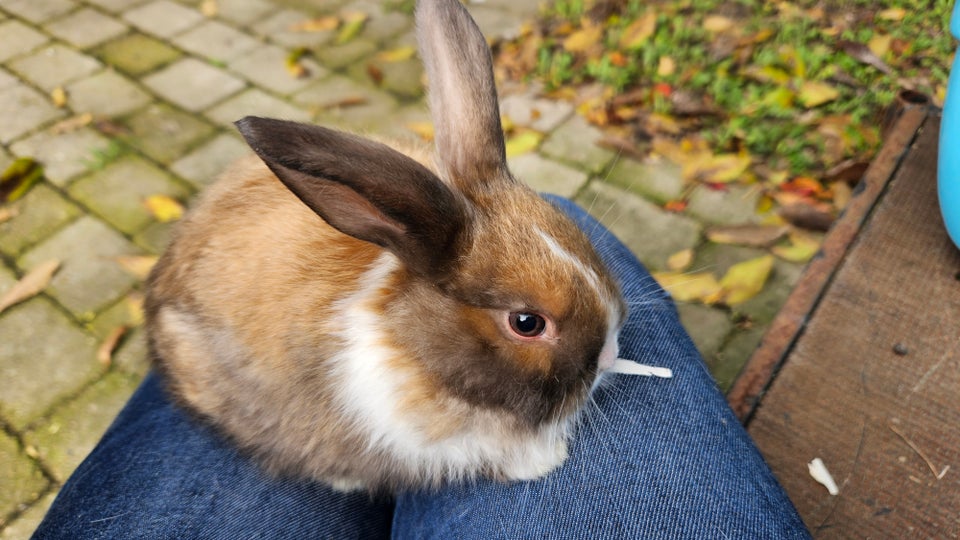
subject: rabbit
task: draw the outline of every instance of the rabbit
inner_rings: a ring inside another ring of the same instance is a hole
[[[239,162],[205,192],[180,224],[147,281],[145,307],[149,355],[171,399],[211,426],[271,474],[316,480],[342,491],[394,492],[486,478],[507,482],[540,478],[563,463],[578,410],[618,355],[617,336],[627,310],[619,288],[580,228],[508,171],[489,48],[478,27],[458,0],[421,0],[416,8],[417,36],[428,79],[428,100],[435,126],[435,157],[426,149],[396,150],[387,144],[319,126],[246,116],[235,124],[256,155]]]

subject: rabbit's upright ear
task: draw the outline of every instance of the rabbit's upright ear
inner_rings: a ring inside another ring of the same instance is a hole
[[[436,276],[447,269],[456,257],[457,242],[466,226],[467,215],[464,201],[433,173],[414,160],[382,144],[353,135],[316,126],[286,121],[247,116],[236,123],[249,145],[290,190],[329,224],[345,234],[382,246],[397,255],[410,270],[421,275]]]
[[[466,189],[496,178],[510,178],[507,166],[490,50],[480,30],[459,0],[419,0],[416,12],[418,42],[428,78],[430,107],[434,123],[438,167],[445,178]]]

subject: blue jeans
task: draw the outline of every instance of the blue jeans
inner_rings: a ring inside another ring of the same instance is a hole
[[[608,374],[615,380],[597,389],[562,467],[538,481],[506,484],[489,481],[447,487],[439,491],[402,493],[392,500],[373,500],[364,494],[341,494],[315,482],[270,478],[209,429],[170,402],[153,375],[149,375],[99,443],[65,485],[33,538],[224,538],[459,538],[805,538],[809,537],[797,513],[728,406],[678,320],[672,302],[626,248],[594,220],[568,200],[551,198],[587,232],[603,259],[620,280],[631,314],[620,336],[622,358],[672,368],[673,379]]]

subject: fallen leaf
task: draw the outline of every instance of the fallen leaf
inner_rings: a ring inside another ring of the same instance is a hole
[[[703,29],[709,32],[717,33],[721,33],[731,29],[735,24],[733,20],[727,17],[720,15],[710,15],[705,17],[703,23]]]
[[[564,39],[562,46],[565,51],[573,53],[585,52],[598,45],[603,35],[603,26],[589,23],[584,25],[581,29],[574,32]]]
[[[804,263],[810,260],[820,249],[821,241],[812,235],[799,232],[795,232],[790,235],[790,244],[783,246],[776,246],[771,249],[771,252],[778,257],[787,261],[798,263]]]
[[[832,195],[832,201],[834,206],[838,211],[842,211],[846,208],[853,196],[853,190],[850,185],[850,184],[844,181],[839,181],[835,182],[832,182],[829,187]]]
[[[654,35],[656,28],[657,13],[652,9],[648,9],[645,13],[634,21],[624,29],[619,40],[619,45],[621,49],[632,50],[640,48]]]
[[[839,98],[839,91],[829,84],[817,81],[804,81],[801,85],[797,94],[797,98],[805,108],[813,108]]]
[[[71,132],[86,126],[92,122],[94,117],[91,113],[82,113],[61,121],[52,126],[50,130],[52,134],[62,134]]]
[[[126,255],[113,258],[123,270],[142,281],[146,279],[159,258],[157,256],[147,255]]]
[[[685,211],[688,205],[688,202],[683,200],[671,200],[664,205],[664,209],[669,212],[680,213]]]
[[[409,46],[405,46],[384,51],[377,54],[376,59],[382,62],[391,63],[399,62],[407,60],[413,57],[416,51],[415,47]]]
[[[112,330],[101,343],[96,352],[96,357],[99,363],[104,367],[109,367],[112,361],[112,354],[123,337],[127,332],[129,328],[125,325],[121,325]]]
[[[682,271],[689,267],[692,264],[694,256],[694,250],[689,248],[677,252],[668,257],[666,265],[668,269],[675,272]]]
[[[30,298],[38,294],[46,288],[55,273],[61,264],[59,260],[52,259],[39,264],[27,273],[16,283],[7,290],[0,299],[0,313],[14,305]]]
[[[309,72],[305,66],[299,61],[310,52],[306,47],[299,47],[290,51],[285,58],[285,67],[288,73],[295,78],[303,78],[309,75]]]
[[[358,106],[366,104],[368,101],[367,97],[359,95],[347,96],[335,101],[325,104],[321,108],[325,109],[344,108]]]
[[[22,197],[35,184],[43,177],[43,167],[31,157],[21,157],[13,161],[0,175],[0,202],[12,202]]]
[[[429,142],[433,140],[435,135],[434,128],[432,122],[410,122],[406,124],[407,129],[413,132],[426,142]]]
[[[708,303],[716,303],[721,302],[727,305],[734,305],[742,303],[752,298],[762,291],[773,267],[774,259],[773,255],[766,255],[753,259],[744,261],[731,266],[719,283],[721,288],[719,294],[706,298]]]
[[[792,179],[779,185],[780,191],[800,195],[804,197],[821,197],[825,192],[823,185],[814,178],[804,176],[800,176]]]
[[[67,103],[67,95],[66,91],[62,86],[58,86],[52,90],[50,94],[51,100],[54,106],[58,108],[63,108]]]
[[[657,71],[657,75],[663,77],[668,77],[672,75],[676,72],[676,62],[672,57],[668,56],[664,56],[659,59],[658,64]]]
[[[707,239],[714,243],[731,244],[755,247],[768,247],[782,238],[788,233],[789,229],[783,226],[755,225],[750,224],[746,225],[722,226],[710,228],[706,233]]]
[[[720,284],[710,272],[696,273],[666,272],[657,272],[652,274],[655,280],[678,302],[702,301],[706,298],[716,295],[721,289]]]
[[[338,34],[335,40],[335,44],[340,45],[344,44],[354,39],[360,32],[363,28],[369,17],[366,13],[360,12],[353,12],[344,15],[343,25]]]
[[[878,33],[872,36],[868,41],[867,46],[872,53],[877,57],[882,59],[889,51],[892,41],[892,36]]]
[[[219,6],[217,0],[203,0],[200,5],[200,11],[204,16],[209,17],[215,17],[219,12]]]
[[[893,75],[893,70],[887,64],[872,51],[870,47],[861,43],[848,40],[841,40],[839,44],[840,49],[859,62],[872,66],[884,73],[888,75]]]
[[[800,228],[817,231],[827,231],[835,220],[835,216],[830,206],[825,203],[818,203],[807,201],[797,201],[790,204],[782,206],[779,211],[780,216],[790,223]]]
[[[144,320],[144,314],[143,310],[144,298],[142,293],[136,291],[129,294],[126,299],[130,323],[133,326],[140,326]]]
[[[144,201],[144,204],[148,210],[158,222],[163,223],[171,222],[180,219],[183,215],[185,210],[183,205],[178,201],[169,196],[161,194],[148,196]]]
[[[696,181],[708,183],[728,183],[741,178],[751,163],[750,157],[738,154],[718,154],[688,164],[682,168],[682,176],[689,181]]]
[[[520,130],[506,140],[506,156],[511,157],[531,152],[535,150],[540,143],[544,136],[542,133],[531,130]]]
[[[339,27],[341,22],[340,18],[336,16],[324,16],[298,22],[290,26],[289,29],[292,32],[320,32],[333,30]]]
[[[374,85],[378,86],[382,85],[383,80],[384,76],[383,71],[379,67],[372,63],[368,63],[366,67],[366,71],[368,76],[374,84]]]
[[[105,135],[113,137],[130,134],[131,132],[129,128],[119,122],[109,119],[98,119],[93,122],[93,126],[100,132]]]
[[[899,21],[903,19],[906,14],[906,10],[903,8],[895,7],[882,10],[877,13],[877,17],[883,20],[895,21]]]

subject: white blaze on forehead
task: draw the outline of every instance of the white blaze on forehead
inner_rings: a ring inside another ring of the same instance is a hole
[[[609,295],[601,285],[600,279],[595,270],[586,264],[560,245],[554,238],[537,227],[535,230],[548,247],[552,254],[580,273],[591,286],[600,298],[606,302],[610,300]]]

